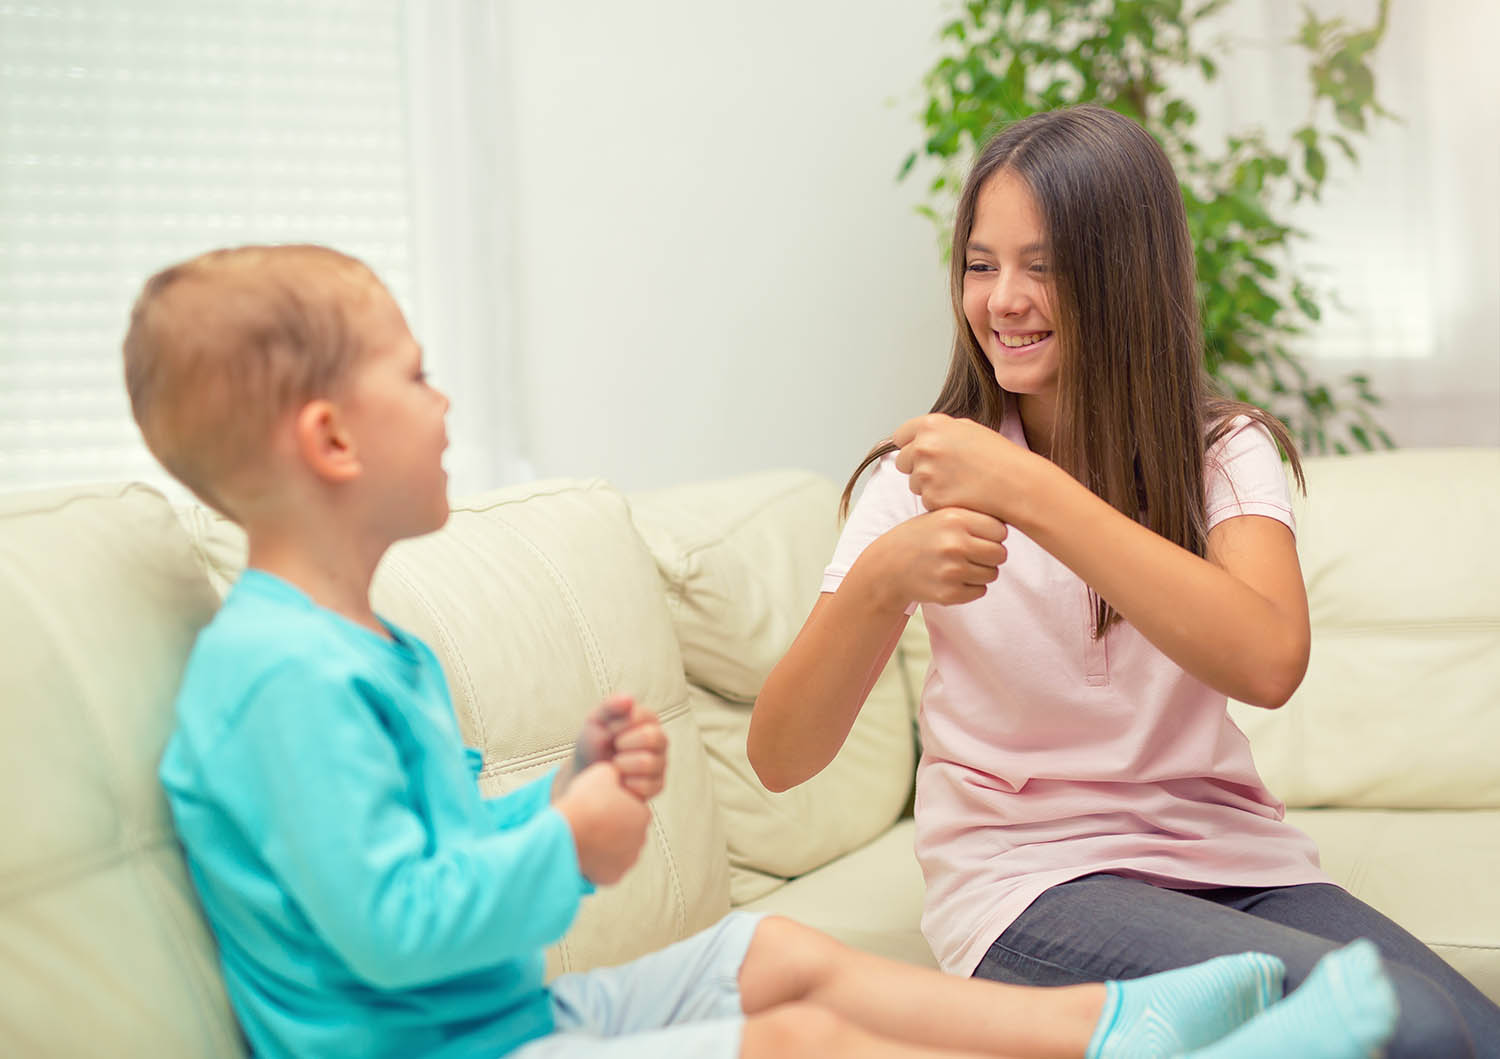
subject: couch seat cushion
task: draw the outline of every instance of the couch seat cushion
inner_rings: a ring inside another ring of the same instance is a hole
[[[1389,917],[1432,948],[1496,1002],[1500,1003],[1500,876],[1500,811],[1397,811],[1322,809],[1289,811],[1287,820],[1308,833],[1318,844],[1325,871],[1353,895]]]
[[[743,907],[750,911],[786,916],[825,932],[853,947],[910,963],[936,968],[937,964],[919,928],[925,884],[913,851],[914,827],[911,818],[905,818],[871,842]]]

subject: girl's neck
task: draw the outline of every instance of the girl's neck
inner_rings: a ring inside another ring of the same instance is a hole
[[[1016,398],[1017,409],[1029,450],[1051,460],[1056,412],[1055,397],[1051,395],[1020,394]]]

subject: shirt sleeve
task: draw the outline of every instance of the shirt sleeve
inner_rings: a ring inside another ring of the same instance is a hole
[[[895,467],[895,455],[891,452],[880,459],[851,511],[823,577],[821,591],[827,593],[836,592],[857,559],[871,543],[890,529],[924,512],[921,500],[910,491],[907,476]],[[916,610],[916,603],[907,608],[908,616]]]
[[[286,666],[264,677],[203,761],[206,792],[230,815],[316,930],[354,973],[380,989],[403,989],[467,973],[510,959],[528,957],[566,932],[585,891],[571,828],[551,805],[514,817],[506,830],[461,832],[438,844],[415,806],[401,755],[371,704],[348,682],[298,666]],[[537,798],[537,782],[519,790],[517,805]]]
[[[503,830],[520,825],[550,807],[552,787],[559,769],[553,768],[541,776],[513,790],[497,796],[483,798],[485,808],[496,828]]]
[[[1207,526],[1209,530],[1227,519],[1244,515],[1262,515],[1282,522],[1295,534],[1296,529],[1288,480],[1279,452],[1268,431],[1249,417],[1239,416],[1232,421],[1225,435],[1210,449],[1206,462],[1206,500]]]

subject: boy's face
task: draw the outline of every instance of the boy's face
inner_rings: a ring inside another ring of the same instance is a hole
[[[394,541],[440,529],[448,517],[447,476],[440,459],[448,443],[445,424],[449,398],[429,384],[423,370],[421,349],[391,296],[378,285],[365,303],[351,314],[351,321],[359,330],[364,349],[350,380],[345,412],[360,454],[362,494],[383,535]]]

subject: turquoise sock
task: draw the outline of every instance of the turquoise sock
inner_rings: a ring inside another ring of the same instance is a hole
[[[1293,1055],[1310,1059],[1361,1059],[1376,1055],[1394,1031],[1398,1013],[1397,995],[1383,972],[1378,951],[1372,942],[1362,939],[1322,958],[1304,983],[1286,999],[1209,1048],[1192,1053],[1192,1059],[1259,1059],[1266,1056]]]
[[[1086,1059],[1130,1059],[1181,1055],[1186,1051],[1221,1039],[1281,998],[1285,968],[1281,960],[1263,953],[1245,953],[1217,958],[1196,965],[1128,981],[1107,981],[1105,1006],[1086,1053]]]

